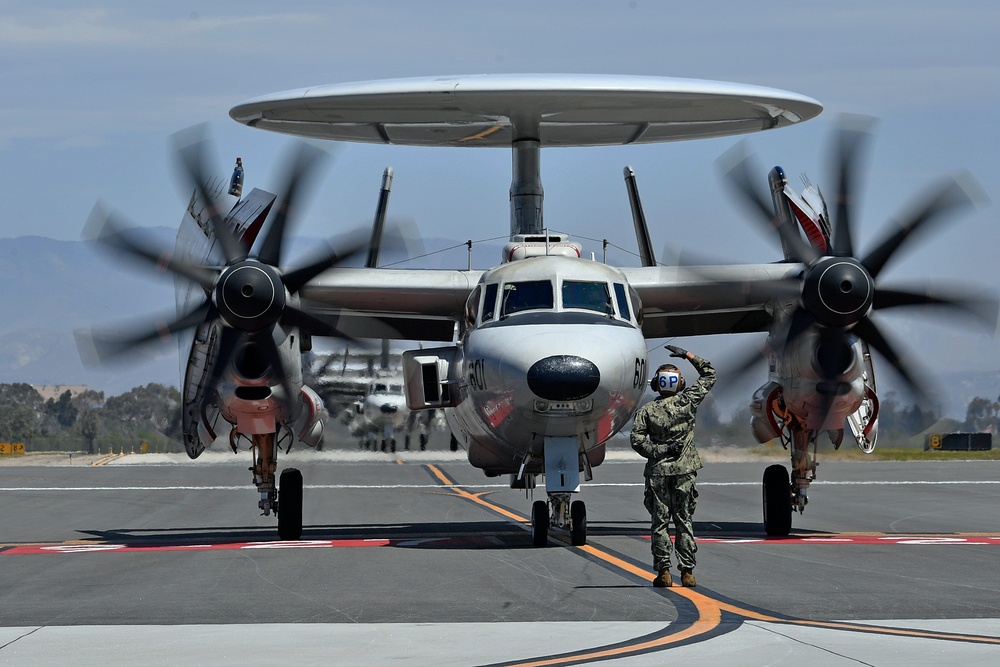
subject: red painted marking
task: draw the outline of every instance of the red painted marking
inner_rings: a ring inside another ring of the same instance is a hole
[[[119,544],[98,543],[88,544],[84,543],[16,546],[0,552],[3,555],[71,554],[90,553],[126,553],[176,551],[252,550],[298,549],[305,548],[348,548],[392,546],[413,542],[408,540],[368,539],[340,539],[338,540],[315,540],[260,542],[225,543],[213,544],[134,546]]]
[[[695,538],[698,543],[732,544],[802,545],[816,544],[879,545],[937,545],[946,546],[969,545],[1000,545],[1000,536],[995,535],[835,535],[825,536],[754,537]]]

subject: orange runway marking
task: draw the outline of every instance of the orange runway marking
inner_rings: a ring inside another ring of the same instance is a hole
[[[695,590],[675,586],[662,591],[666,598],[682,598],[694,608],[696,615],[694,621],[670,623],[664,630],[665,634],[655,638],[638,638],[632,643],[516,662],[501,663],[506,667],[537,667],[580,663],[611,658],[618,658],[667,649],[673,646],[710,639],[728,631],[723,626],[723,615],[727,614],[733,620],[732,629],[737,629],[745,620],[898,637],[908,637],[1000,646],[1000,637],[928,631],[844,622],[817,621],[787,617],[725,601]],[[829,538],[851,538],[853,543],[928,544],[953,544],[957,543],[1000,544],[1000,536],[972,534],[964,535],[943,535],[891,536],[872,534],[845,534]],[[530,520],[484,499],[485,493],[473,493],[460,487],[437,466],[426,465],[431,474],[455,495],[478,504],[519,524],[530,524]],[[651,583],[655,576],[645,568],[593,545],[572,547],[618,570]],[[753,539],[742,543],[771,543],[771,540]],[[818,540],[801,539],[794,543],[823,543]],[[554,537],[568,546],[569,541]],[[726,540],[705,540],[722,542]]]

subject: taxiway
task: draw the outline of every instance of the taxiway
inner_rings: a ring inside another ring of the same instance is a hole
[[[696,531],[700,539],[697,589],[652,589],[647,516],[642,506],[642,460],[620,451],[597,470],[580,497],[588,502],[589,545],[576,548],[554,531],[547,548],[530,547],[527,492],[509,490],[505,478],[487,479],[456,454],[438,452],[382,454],[294,452],[278,462],[302,469],[306,481],[304,533],[300,542],[278,542],[274,518],[258,516],[246,455],[218,454],[197,461],[161,456],[125,456],[100,465],[0,466],[0,577],[0,664],[48,664],[68,651],[77,665],[125,664],[141,653],[144,664],[213,663],[385,664],[484,665],[662,664],[668,660],[709,659],[718,664],[995,663],[1000,657],[1000,462],[905,463],[823,461],[805,515],[795,517],[789,539],[765,539],[760,522],[760,475],[768,462],[708,462],[700,475]]]

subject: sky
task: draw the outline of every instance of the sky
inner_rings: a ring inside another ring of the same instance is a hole
[[[579,73],[644,75],[712,79],[784,89],[812,97],[826,107],[820,117],[797,126],[744,138],[763,170],[780,163],[796,186],[800,172],[832,191],[827,147],[838,113],[865,114],[878,119],[856,210],[855,244],[864,251],[899,213],[942,175],[968,169],[991,202],[936,232],[884,274],[885,279],[968,280],[980,285],[997,285],[996,249],[1000,243],[1000,128],[1000,5],[988,2],[800,2],[771,6],[741,2],[669,3],[640,0],[469,1],[207,2],[0,0],[0,238],[33,235],[77,240],[94,202],[105,201],[140,225],[176,227],[188,196],[171,166],[170,136],[196,124],[207,123],[214,141],[213,166],[225,178],[238,155],[246,166],[246,185],[275,189],[280,181],[280,157],[294,139],[240,125],[228,117],[229,108],[252,97],[311,85],[403,77],[489,73]],[[654,244],[664,258],[683,252],[733,262],[766,262],[780,258],[777,242],[754,225],[722,184],[716,162],[740,137],[642,146],[550,149],[541,154],[547,225],[569,233],[600,257],[602,238],[632,251],[636,247],[621,168],[634,166]],[[297,226],[299,235],[322,238],[370,224],[383,167],[396,170],[389,215],[410,218],[424,237],[482,240],[508,234],[511,155],[503,149],[447,149],[341,144]],[[957,369],[1000,369],[1000,343],[964,329],[953,339],[953,322],[900,320],[897,333]],[[637,266],[636,257],[621,251],[608,260]],[[465,251],[457,251],[455,267],[464,268]]]

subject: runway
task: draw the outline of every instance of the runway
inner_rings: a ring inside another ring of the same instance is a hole
[[[80,665],[143,663],[271,664],[279,660],[308,664],[508,665],[657,664],[688,659],[725,664],[789,665],[996,663],[1000,655],[1000,462],[900,463],[822,461],[805,515],[795,517],[789,539],[765,539],[760,522],[760,477],[769,460],[733,463],[709,459],[699,477],[697,589],[652,589],[647,516],[642,506],[642,461],[627,452],[614,452],[579,496],[588,506],[588,545],[572,548],[567,536],[552,532],[548,548],[532,548],[527,528],[531,497],[470,467],[459,452],[376,454],[294,452],[278,462],[304,471],[306,531],[299,543],[277,542],[274,517],[259,517],[246,454],[208,454],[197,461],[153,455],[120,457],[97,465],[13,466],[0,463],[0,573],[0,664],[52,664],[69,656]]]

